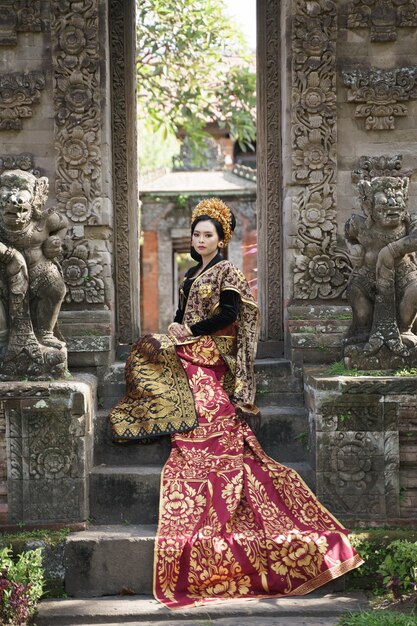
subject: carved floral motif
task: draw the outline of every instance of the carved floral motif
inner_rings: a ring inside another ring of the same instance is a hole
[[[105,284],[102,277],[103,269],[100,252],[96,251],[92,242],[82,238],[77,238],[73,232],[66,237],[64,244],[65,246],[65,257],[62,263],[62,270],[67,287],[66,302],[71,303],[101,304],[105,302]]]
[[[36,32],[41,31],[42,27],[40,8],[40,0],[3,0],[2,3],[0,17],[0,45],[15,45],[17,42],[17,32]]]
[[[33,105],[39,102],[41,91],[45,86],[45,77],[43,72],[39,71],[34,71],[23,73],[12,73],[0,75],[0,130],[20,130],[22,127],[22,119],[32,117],[33,113]]]
[[[83,227],[101,224],[103,197],[101,175],[102,162],[101,155],[101,130],[102,110],[100,100],[100,62],[98,4],[97,0],[87,0],[83,3],[63,0],[54,3],[51,24],[53,51],[55,120],[55,137],[57,153],[56,194],[59,209],[75,227],[66,241],[66,250],[62,268],[67,288],[66,303],[102,304],[104,300],[104,283],[101,277],[103,268],[100,255],[93,243],[84,238]]]
[[[324,0],[313,2],[299,0],[294,3],[293,21],[292,116],[292,142],[293,182],[304,187],[295,197],[293,207],[298,222],[297,251],[294,270],[294,297],[304,299],[322,298],[327,299],[338,297],[343,293],[350,269],[347,256],[336,247],[336,195],[335,190],[336,168],[336,61],[337,11],[335,2]]]
[[[417,98],[417,87],[416,83],[417,73],[417,67],[403,67],[390,70],[386,70],[370,68],[365,70],[357,69],[343,71],[342,74],[345,86],[348,87],[348,101],[358,103],[355,112],[355,118],[365,118],[366,130],[391,130],[395,128],[395,117],[404,117],[407,113],[406,101]]]
[[[347,24],[348,28],[369,28],[371,31],[371,41],[389,42],[397,40],[397,28],[402,27],[413,27],[417,26],[417,6],[415,0],[354,0],[350,3]]]

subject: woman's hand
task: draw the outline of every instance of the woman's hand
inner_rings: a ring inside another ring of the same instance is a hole
[[[177,338],[189,337],[193,336],[192,333],[189,328],[185,325],[180,324],[175,322],[171,324],[170,324],[168,328],[168,334]]]

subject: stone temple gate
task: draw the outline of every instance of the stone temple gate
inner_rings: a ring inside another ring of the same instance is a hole
[[[257,67],[258,89],[258,288],[262,322],[259,350],[259,384],[265,403],[280,407],[274,427],[266,417],[264,439],[272,454],[287,462],[307,462],[299,444],[308,429],[313,440],[312,464],[318,492],[339,515],[361,517],[361,507],[372,500],[374,517],[381,520],[413,517],[417,508],[417,480],[415,462],[417,439],[415,380],[397,387],[366,385],[368,421],[359,413],[358,385],[347,385],[341,403],[336,383],[324,398],[324,384],[316,371],[306,374],[307,417],[301,382],[308,366],[319,366],[337,360],[351,313],[344,294],[351,267],[343,236],[343,226],[357,204],[354,179],[383,175],[411,175],[410,206],[415,211],[417,154],[417,9],[414,1],[380,3],[360,0],[257,0],[258,42]],[[67,217],[70,224],[62,267],[68,292],[58,322],[68,347],[70,369],[82,377],[52,390],[47,383],[4,385],[0,393],[0,512],[4,523],[86,520],[89,514],[87,480],[93,464],[92,427],[97,376],[101,407],[105,408],[121,390],[114,365],[140,333],[139,304],[139,194],[137,178],[135,83],[135,0],[0,0],[0,170],[20,168],[50,178],[49,204]],[[57,509],[49,519],[43,504],[52,484],[58,502],[61,488],[75,490],[77,506]],[[50,408],[59,419],[62,440],[45,457],[44,448],[50,439],[47,412]],[[89,484],[99,489],[104,472],[93,473]],[[96,428],[96,438],[106,450],[106,435]],[[361,469],[348,465],[353,457],[361,459]],[[335,472],[343,466],[341,481],[334,483]],[[287,450],[292,458],[278,457]],[[330,446],[335,454],[322,453]]]

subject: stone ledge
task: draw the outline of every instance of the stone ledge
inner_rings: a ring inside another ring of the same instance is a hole
[[[259,618],[277,619],[301,617],[305,619],[333,617],[335,619],[345,612],[367,610],[370,606],[365,594],[360,592],[350,593],[327,593],[321,590],[304,597],[293,597],[223,602],[216,604],[175,611],[175,621],[184,620],[200,620],[206,622],[210,619],[233,618],[235,623],[240,623],[239,618],[251,618],[253,623],[259,623]],[[141,596],[137,597],[108,597],[85,600],[74,599],[58,600],[47,600],[40,603],[37,619],[38,626],[62,626],[92,623],[110,623],[115,624],[142,623],[146,620],[171,623],[173,619],[173,612],[163,606],[151,597]]]

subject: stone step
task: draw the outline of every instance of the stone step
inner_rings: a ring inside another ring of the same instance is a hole
[[[90,597],[108,595],[117,595],[123,593],[146,594],[152,594],[153,560],[154,541],[157,529],[156,525],[105,525],[101,526],[93,526],[88,530],[76,533],[72,533],[68,536],[65,548],[65,592],[71,596],[80,597]]]
[[[309,453],[307,449],[308,427],[308,413],[304,407],[288,406],[269,406],[261,407],[262,417],[261,425],[257,435],[260,442],[267,454],[282,463],[293,462],[303,462],[309,460]],[[112,440],[107,411],[101,410],[96,415],[94,419],[94,464],[118,465],[162,465],[168,457],[170,450],[170,440],[169,436],[158,438],[149,444],[131,443],[114,444]]]
[[[300,379],[293,375],[291,362],[286,359],[276,358],[278,359],[267,358],[255,361],[255,370],[257,382],[257,403],[261,406],[268,404],[287,404],[299,406],[303,404],[303,391]],[[98,389],[99,404],[102,409],[111,409],[125,393],[124,362],[115,362],[109,369]]]
[[[119,595],[151,595],[153,590],[153,561],[154,543],[157,529],[157,525],[98,525],[81,532],[72,533],[68,536],[65,548],[65,590],[68,595],[78,598]],[[341,591],[344,587],[344,580],[339,578],[324,587],[327,591]],[[159,608],[165,610],[162,606],[156,603]],[[36,621],[37,626],[44,622]],[[238,606],[234,601],[233,606]]]
[[[306,596],[266,599],[260,600],[223,602],[202,607],[172,611],[164,607],[151,597],[141,596],[125,597],[106,597],[90,599],[75,599],[45,600],[40,603],[36,622],[37,626],[83,626],[94,624],[98,626],[114,626],[122,624],[131,624],[131,626],[159,626],[172,623],[178,626],[206,626],[211,623],[215,626],[255,626],[270,626],[274,625],[289,626],[333,626],[342,613],[369,610],[369,602],[363,592],[345,593],[330,593],[324,588]]]
[[[90,474],[90,520],[95,524],[156,524],[158,518],[161,466],[152,465],[124,466],[114,466],[103,465],[95,466]],[[286,465],[295,469],[309,486],[314,490],[314,477],[311,467],[308,463],[286,463]]]
[[[94,419],[94,465],[106,464],[109,465],[127,465],[131,466],[136,465],[150,465],[154,464],[159,465],[163,464],[169,456],[171,445],[169,436],[160,437],[155,439],[152,443],[146,444],[142,444],[134,442],[122,443],[113,443],[107,410],[99,410]]]
[[[262,416],[261,425],[257,433],[257,437],[265,452],[270,456],[279,462],[285,464],[308,462],[310,457],[308,446],[308,435],[309,431],[308,416],[308,412],[305,407],[289,406],[276,406],[271,405],[264,407],[260,407]]]
[[[196,618],[192,616],[186,616],[182,618],[175,615],[169,622],[178,626],[236,626],[236,619],[233,617],[227,618],[220,618],[212,617],[209,623],[203,615]],[[336,616],[332,617],[320,617],[309,619],[306,623],[306,616],[300,616],[296,617],[285,617],[285,626],[336,626],[339,622]],[[118,626],[122,623],[131,626],[166,626],[167,619],[154,621],[153,615],[150,620],[142,621],[137,621],[103,622],[98,623],[94,617],[92,617],[93,621],[85,622],[82,623],[71,621],[70,626],[91,626],[92,623],[96,626]],[[256,626],[271,626],[271,617],[259,617],[255,613],[253,617],[245,618],[239,617],[239,626],[254,626],[254,619],[256,619]],[[59,620],[58,622],[54,622],[54,625],[63,623]],[[278,622],[273,622],[274,626]]]

